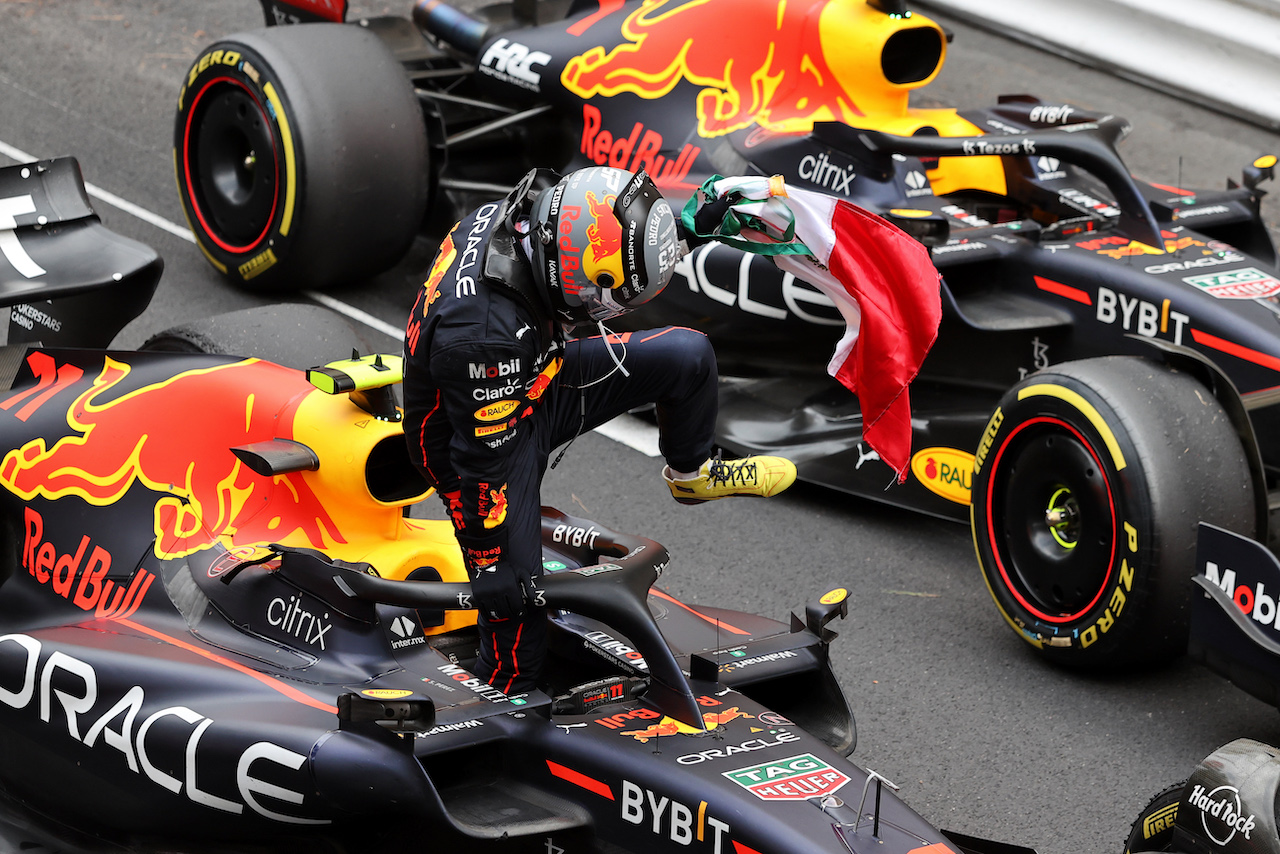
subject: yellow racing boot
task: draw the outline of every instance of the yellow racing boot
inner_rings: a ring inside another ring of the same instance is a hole
[[[697,504],[729,496],[747,496],[770,497],[784,491],[796,480],[796,467],[791,461],[778,456],[754,456],[733,460],[710,459],[701,466],[697,476],[689,479],[674,479],[669,468],[664,468],[663,475],[675,500],[684,504]]]

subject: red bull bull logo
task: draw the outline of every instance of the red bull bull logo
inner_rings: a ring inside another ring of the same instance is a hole
[[[660,99],[685,80],[700,88],[695,100],[700,136],[718,137],[757,122],[776,131],[800,131],[825,120],[850,123],[868,111],[856,104],[851,85],[888,91],[866,93],[874,110],[906,108],[906,89],[924,85],[938,70],[921,79],[890,81],[884,77],[878,49],[898,29],[934,25],[924,20],[908,23],[871,9],[861,0],[780,0],[746,4],[739,0],[646,0],[622,22],[623,43],[609,51],[598,45],[569,60],[560,79],[564,87],[582,97],[612,97],[626,91],[646,99]]]
[[[540,398],[558,372],[564,360],[558,357],[551,360],[535,379],[526,396],[529,401],[535,401]],[[532,414],[532,410],[528,409],[520,415],[523,417]]]
[[[587,212],[593,221],[585,230],[590,243],[583,259],[583,270],[589,281],[596,282],[601,273],[609,275],[612,288],[623,283],[621,263],[622,227],[613,211],[616,195],[608,194],[601,200],[592,190],[584,194],[588,205]]]
[[[507,486],[504,482],[499,490],[490,490],[491,507],[484,518],[483,525],[486,529],[494,528],[504,523],[506,518],[508,505],[505,493]]]
[[[406,329],[406,340],[410,354],[415,353],[421,330],[422,320],[439,297],[439,284],[457,254],[456,247],[453,241],[453,234],[457,227],[457,223],[442,242],[432,266],[410,314]]]
[[[229,448],[292,434],[292,410],[279,405],[311,389],[298,372],[252,360],[185,372],[161,382],[120,394],[132,368],[126,363],[106,356],[101,373],[74,399],[65,416],[73,432],[48,447],[41,437],[7,453],[0,464],[0,484],[25,500],[77,497],[90,504],[104,507],[120,499],[136,484],[159,494],[154,506],[155,555],[162,558],[180,557],[207,547],[219,537],[231,537],[233,543],[282,542],[297,533],[316,549],[346,541],[300,472],[268,478],[253,474]],[[37,384],[0,402],[0,410],[44,405],[51,396],[34,394],[43,387]],[[50,356],[35,352],[28,358],[38,377],[50,369],[34,362]]]
[[[704,730],[694,727],[664,715],[659,721],[640,730],[625,731],[619,734],[630,736],[639,742],[646,743],[652,739],[680,734],[687,735],[700,735],[739,718],[748,719],[754,717],[742,711],[736,706],[721,712],[703,712]]]

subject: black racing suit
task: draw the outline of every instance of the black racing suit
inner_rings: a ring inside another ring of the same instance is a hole
[[[407,326],[404,370],[405,432],[411,456],[446,503],[470,574],[498,562],[508,562],[522,578],[535,579],[541,574],[540,485],[552,449],[638,406],[656,402],[662,454],[674,470],[694,471],[711,455],[717,404],[715,355],[703,334],[677,326],[611,336],[608,344],[601,336],[564,340],[546,289],[537,285],[514,223],[527,216],[528,203],[517,205],[514,192],[506,201],[485,204],[458,223],[445,240],[413,307]],[[545,612],[530,605],[519,618],[496,619],[479,603],[480,654],[476,674],[507,694],[528,690],[540,670],[546,642]],[[609,346],[628,372],[617,371]]]

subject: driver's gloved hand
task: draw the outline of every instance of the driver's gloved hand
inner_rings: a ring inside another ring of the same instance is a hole
[[[530,571],[518,567],[514,562],[500,560],[489,565],[478,567],[473,571],[471,585],[478,610],[492,619],[503,620],[523,616],[527,603],[535,602],[534,580]]]
[[[694,232],[688,229],[681,218],[677,218],[677,230],[679,238],[685,242],[690,249],[709,243],[715,239],[715,235],[723,222],[725,215],[730,209],[731,203],[728,197],[718,198],[700,198],[700,202],[694,213]]]

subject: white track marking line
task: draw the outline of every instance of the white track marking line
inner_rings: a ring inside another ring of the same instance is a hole
[[[301,291],[302,294],[315,301],[356,321],[366,325],[398,341],[403,342],[404,338],[403,328],[392,325],[366,312],[321,292],[311,291]]]
[[[658,457],[657,428],[633,416],[624,414],[596,429],[598,433],[651,457]],[[85,187],[89,195],[97,199],[175,236],[194,244],[196,239],[191,231],[93,184],[86,182]],[[364,311],[323,293],[312,291],[300,291],[303,295],[322,305],[402,343],[404,337],[403,330]],[[35,162],[39,159],[0,140],[0,153],[19,163]]]

